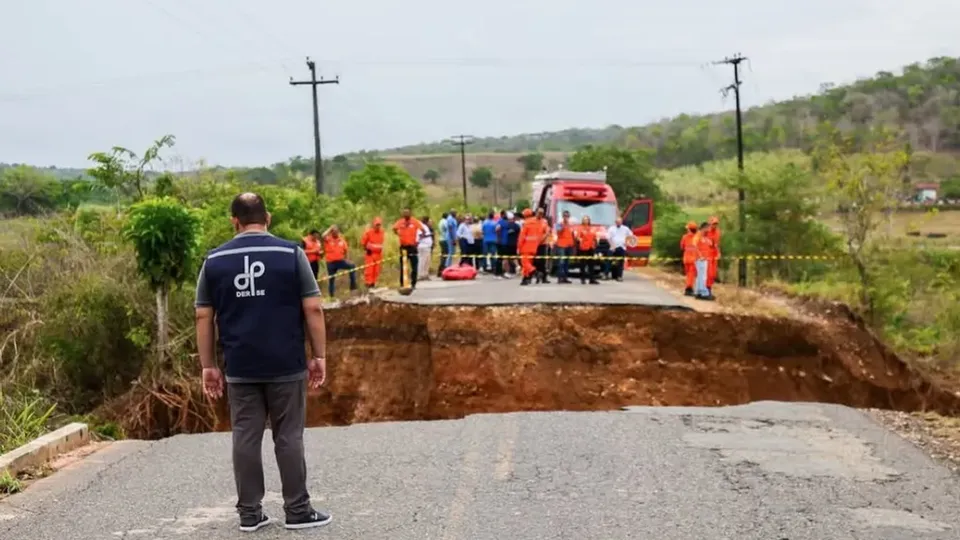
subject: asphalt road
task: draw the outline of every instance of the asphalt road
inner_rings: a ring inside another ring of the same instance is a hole
[[[956,539],[960,531],[960,481],[904,440],[888,432],[857,411],[833,405],[761,403],[729,408],[647,408],[607,413],[527,413],[471,416],[459,421],[387,423],[307,430],[306,443],[314,504],[332,511],[334,522],[324,529],[294,534],[275,524],[251,536],[259,539],[305,537],[372,540],[377,539],[656,539],[817,540]],[[240,538],[235,513],[228,433],[176,437],[156,442],[120,442],[0,503],[0,536],[3,540]],[[281,515],[280,486],[269,441],[264,447],[264,460],[268,465],[266,511],[273,516]]]
[[[417,287],[411,295],[404,296],[395,291],[386,292],[381,298],[388,301],[426,305],[465,305],[484,306],[534,304],[643,305],[668,309],[690,309],[676,295],[662,289],[644,277],[628,273],[622,282],[602,281],[597,285],[582,285],[576,278],[572,284],[558,284],[554,278],[547,284],[519,286],[520,278],[501,279],[488,275],[478,275],[477,279],[469,281],[442,281],[434,276],[430,281],[418,282]]]

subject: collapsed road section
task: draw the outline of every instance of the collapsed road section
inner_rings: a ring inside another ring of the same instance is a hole
[[[610,410],[630,405],[695,406],[737,405],[760,400],[829,402],[851,406],[903,410],[932,410],[947,414],[960,412],[960,398],[937,387],[905,364],[858,324],[849,320],[825,321],[702,313],[635,306],[534,306],[484,307],[422,306],[377,301],[328,310],[328,386],[311,394],[307,420],[310,426],[339,425],[363,422],[456,418],[475,413],[557,410]],[[225,403],[215,412],[195,398],[189,415],[171,400],[152,400],[148,417],[126,425],[132,436],[155,438],[177,433],[229,429]],[[139,406],[129,401],[121,405],[128,412]]]

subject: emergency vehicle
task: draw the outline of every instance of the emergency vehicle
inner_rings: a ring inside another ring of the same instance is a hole
[[[627,256],[633,264],[645,265],[651,253],[654,217],[653,200],[647,198],[635,199],[628,204],[624,212],[620,213],[616,194],[607,181],[606,170],[593,172],[577,172],[560,168],[551,172],[545,171],[536,175],[532,184],[531,202],[534,208],[544,208],[553,225],[559,222],[564,211],[570,212],[570,223],[580,226],[583,216],[589,216],[593,227],[598,236],[598,252],[605,254],[609,248],[606,229],[614,225],[617,216],[622,216],[624,224],[632,230],[636,240],[627,242]]]

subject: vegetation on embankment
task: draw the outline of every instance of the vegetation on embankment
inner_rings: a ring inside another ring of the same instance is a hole
[[[898,73],[884,71],[849,84],[822,83],[819,93],[755,107],[744,112],[744,144],[751,151],[772,151],[784,149],[809,150],[815,146],[818,125],[825,120],[854,134],[881,125],[899,125],[914,151],[953,152],[960,150],[960,103],[956,99],[960,90],[960,58],[938,57],[903,67]],[[702,115],[681,115],[648,125],[634,127],[610,126],[599,129],[573,128],[557,132],[478,138],[470,145],[474,152],[571,152],[590,144],[607,144],[634,149],[652,149],[656,167],[668,168],[736,157],[735,120],[731,111]],[[384,151],[391,154],[432,154],[450,152],[450,144],[438,142],[401,147]]]
[[[566,159],[570,168],[595,170],[605,166],[622,202],[641,194],[657,197],[654,249],[661,257],[679,257],[679,238],[687,221],[718,213],[724,228],[720,277],[729,282],[736,280],[735,254],[831,256],[830,260],[779,259],[750,261],[747,278],[751,286],[771,284],[794,292],[844,300],[886,341],[909,360],[944,369],[958,366],[960,322],[960,251],[949,249],[951,241],[918,243],[903,235],[930,223],[944,223],[953,213],[914,213],[905,225],[894,209],[908,194],[909,180],[925,175],[948,180],[955,163],[931,152],[953,148],[951,128],[944,126],[935,145],[930,135],[918,136],[916,117],[930,120],[934,111],[949,116],[954,109],[951,100],[928,101],[939,92],[931,72],[955,85],[956,62],[937,62],[928,70],[879,79],[871,103],[885,103],[870,118],[852,119],[864,100],[856,92],[828,90],[809,101],[749,112],[747,146],[751,151],[796,146],[801,150],[749,155],[745,175],[737,174],[733,162],[704,162],[711,158],[730,156],[730,135],[724,115],[699,119],[694,127],[679,120],[645,143],[636,137],[615,145],[584,147]],[[165,136],[140,155],[123,149],[96,155],[87,180],[60,181],[41,170],[18,166],[0,172],[0,212],[17,218],[4,220],[0,235],[0,382],[4,417],[19,418],[24,411],[46,410],[55,402],[54,417],[86,413],[137,388],[145,400],[124,410],[126,414],[143,414],[156,402],[183,413],[191,400],[199,400],[193,339],[192,286],[167,290],[168,314],[157,318],[157,295],[138,272],[137,255],[123,232],[129,228],[130,205],[144,199],[175,201],[197,219],[196,256],[183,264],[196,264],[199,254],[231,237],[227,204],[240,191],[253,189],[263,194],[273,215],[272,231],[294,241],[311,229],[338,223],[354,247],[365,224],[375,215],[394,220],[403,205],[437,217],[441,211],[459,206],[458,195],[430,182],[434,174],[411,175],[374,154],[338,156],[326,163],[331,195],[314,195],[310,161],[299,157],[274,166],[249,169],[201,169],[181,176],[152,172],[158,155],[175,141]],[[471,169],[471,202],[478,193],[491,203],[499,172],[479,173]],[[778,146],[757,139],[755,128],[762,125],[768,134],[797,123],[810,126]],[[513,157],[522,178],[539,169],[545,156],[532,153]],[[736,233],[735,192],[745,190],[747,234]],[[908,119],[907,130],[889,134],[882,126],[900,115]],[[702,163],[700,167],[663,171],[656,166]],[[386,266],[382,283],[396,279],[394,266]],[[895,116],[887,115],[889,103],[902,103]],[[165,338],[160,361],[156,355],[159,335]],[[526,195],[520,190],[506,194],[522,200]],[[350,255],[359,262],[363,255],[355,248]],[[756,116],[764,111],[780,111],[771,117]],[[397,249],[389,234],[387,251]],[[45,406],[28,407],[38,397]],[[907,81],[917,82],[901,95]],[[167,332],[157,329],[162,318]],[[467,210],[484,211],[483,204]]]

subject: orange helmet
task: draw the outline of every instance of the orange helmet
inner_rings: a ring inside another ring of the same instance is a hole
[[[713,216],[708,219],[708,223],[712,225],[717,224],[720,222],[716,216]]]
[[[529,217],[533,215],[533,213],[531,209],[527,208],[523,210],[522,215],[524,217]]]
[[[686,226],[688,230],[694,231],[698,229],[698,225],[695,222],[692,221],[688,222]]]

